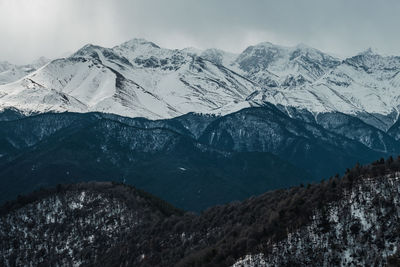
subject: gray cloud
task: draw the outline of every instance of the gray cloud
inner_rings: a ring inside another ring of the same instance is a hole
[[[400,25],[398,15],[400,11],[400,0],[375,1],[371,0],[337,0],[333,1],[317,0],[272,0],[268,1],[254,0],[167,0],[10,0],[0,0],[0,59],[18,63],[28,62],[42,55],[49,57],[57,57],[68,51],[73,51],[88,43],[92,43],[110,47],[135,37],[143,37],[167,48],[181,48],[191,46],[201,48],[216,47],[235,52],[239,52],[249,45],[264,41],[285,45],[306,44],[334,54],[351,55],[370,47],[376,48],[381,53],[400,55],[400,36],[398,32]]]

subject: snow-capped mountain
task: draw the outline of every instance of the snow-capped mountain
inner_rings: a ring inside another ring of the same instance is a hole
[[[173,117],[193,111],[203,113],[208,113],[232,105],[236,102],[242,101],[258,87],[253,82],[220,65],[215,64],[191,53],[175,50],[163,49],[152,43],[141,39],[134,39],[111,49],[92,45],[87,45],[68,58],[54,60],[43,68],[14,83],[8,84],[0,88],[0,107],[15,107],[26,112],[69,111],[85,112],[90,111],[97,111],[120,114],[131,117],[162,118]]]
[[[357,116],[369,123],[386,130],[397,120],[399,112],[398,109],[400,102],[400,57],[389,56],[385,57],[374,53],[370,50],[364,52],[343,61],[335,67],[327,71],[318,79],[311,83],[305,83],[291,88],[283,87],[268,88],[263,90],[260,94],[254,96],[252,99],[262,101],[309,110],[314,113],[323,113],[336,111]]]
[[[355,116],[372,125],[386,131],[398,118],[398,107],[400,103],[400,57],[380,55],[368,50],[353,57],[342,60],[305,45],[287,47],[264,43],[249,47],[239,54],[230,53],[217,49],[200,50],[192,48],[174,50],[162,48],[151,42],[141,39],[134,39],[110,49],[88,44],[69,57],[55,60],[19,80],[0,86],[0,109],[12,107],[27,113],[40,113],[50,111],[73,111],[80,112],[97,111],[117,114],[132,117],[144,117],[152,119],[175,117],[189,112],[223,114],[228,114],[246,107],[269,103],[309,111],[315,116],[320,113],[339,112]],[[10,69],[9,65],[2,63],[0,69]]]
[[[263,88],[274,87],[291,88],[314,82],[326,73],[329,69],[333,68],[339,64],[339,60],[321,52],[321,51],[308,47],[302,44],[294,47],[285,47],[274,45],[270,43],[262,43],[255,46],[251,46],[246,49],[236,58],[235,63],[241,71],[245,73],[247,77],[259,83]]]
[[[208,49],[203,51],[199,54],[202,58],[204,58],[219,65],[223,65],[234,70],[233,65],[234,62],[238,56],[238,54],[231,53],[218,49]]]
[[[339,112],[355,116],[381,129],[386,130],[397,120],[398,116],[400,76],[400,57],[392,56],[382,56],[369,49],[353,57],[342,60],[302,44],[294,47],[287,47],[279,46],[269,43],[262,43],[248,48],[238,55],[230,54],[221,50],[210,49],[200,53],[201,57],[216,63],[221,64],[256,83],[261,89],[252,93],[246,100],[252,105],[258,104],[262,105],[267,102],[286,107],[293,107],[297,109],[310,111],[315,115],[323,113]]]
[[[0,63],[0,85],[10,83],[16,81],[25,76],[33,72],[43,66],[49,62],[49,59],[48,59],[44,57],[40,57],[40,58],[29,64],[25,65],[15,65],[5,61],[1,62]]]

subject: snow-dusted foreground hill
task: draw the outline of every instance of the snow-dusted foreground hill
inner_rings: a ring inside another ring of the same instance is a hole
[[[366,266],[372,264],[379,266],[385,265],[389,259],[395,260],[394,254],[399,254],[399,247],[400,237],[399,233],[400,207],[400,173],[393,173],[385,177],[369,179],[364,179],[350,189],[344,191],[343,198],[320,209],[315,210],[310,223],[291,233],[283,240],[274,244],[270,252],[251,255],[246,256],[233,265],[233,267],[278,266],[300,265],[305,266]]]
[[[347,266],[384,266],[397,266],[400,261],[399,241],[400,197],[400,159],[375,162],[368,166],[358,166],[348,171],[343,178],[336,177],[322,183],[269,192],[243,201],[214,207],[198,215],[183,212],[148,194],[125,185],[113,183],[92,183],[57,187],[50,190],[43,190],[9,203],[0,208],[0,262],[5,266],[24,265],[31,263],[48,265],[133,266]]]
[[[134,189],[125,186],[108,183],[89,183],[84,184],[65,186],[59,186],[52,191],[44,191],[26,200],[29,204],[17,209],[13,209],[6,215],[2,215],[0,221],[0,262],[2,266],[78,266],[90,264],[111,247],[124,239],[128,233],[142,232],[147,224],[160,220],[171,214],[179,214],[179,211],[165,205],[160,207],[161,200],[153,199]]]
[[[32,73],[19,74],[15,77],[1,79],[2,75],[9,75],[10,66],[0,66],[0,85],[0,108],[14,107],[26,113],[34,113],[70,111],[81,112],[96,111],[112,113],[132,117],[143,117],[154,119],[175,117],[189,112],[227,114],[249,106],[262,105],[266,102],[310,111],[313,115],[329,112],[341,112],[355,116],[385,131],[397,120],[400,101],[400,57],[392,56],[382,56],[369,50],[344,60],[335,58],[316,49],[302,45],[287,47],[264,43],[249,47],[239,54],[234,54],[215,49],[200,51],[193,49],[173,50],[161,48],[155,44],[142,39],[134,39],[115,47],[108,48],[92,45],[86,45],[68,58],[57,59]]]

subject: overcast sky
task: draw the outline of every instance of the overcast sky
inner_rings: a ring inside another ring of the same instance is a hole
[[[88,43],[111,47],[135,37],[145,38],[167,48],[197,47],[201,49],[215,47],[234,52],[240,52],[247,46],[265,41],[283,45],[295,45],[301,42],[326,52],[346,56],[354,54],[371,47],[382,53],[400,55],[400,0],[375,1],[369,0],[264,0],[127,0],[0,0],[0,60],[7,60],[14,63],[26,63],[42,55],[52,58],[62,56],[67,52],[71,52]]]

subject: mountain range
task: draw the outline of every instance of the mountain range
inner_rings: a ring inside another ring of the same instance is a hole
[[[111,48],[88,44],[66,58],[50,60],[42,58],[28,65],[15,65],[0,61],[0,265],[10,266],[34,264],[48,266],[281,266],[384,265],[395,266],[399,264],[399,204],[400,138],[400,57],[380,55],[370,49],[348,58],[338,58],[302,44],[290,48],[264,42],[247,48],[238,54],[216,49],[166,49],[144,39],[134,39]]]
[[[338,112],[353,116],[385,132],[396,122],[398,117],[400,74],[400,56],[381,56],[370,49],[352,57],[339,59],[305,45],[285,47],[267,43],[262,43],[246,48],[241,54],[234,54],[215,49],[200,50],[192,49],[173,50],[162,48],[151,42],[141,39],[134,39],[112,48],[106,48],[90,44],[83,47],[69,57],[53,60],[24,77],[10,76],[3,79],[11,82],[0,86],[0,108],[17,108],[26,114],[69,111],[74,112],[86,112],[93,111],[116,114],[129,117],[142,117],[150,119],[164,119],[183,115],[189,112],[224,115],[234,112],[246,107],[261,106],[267,103],[282,105],[290,116],[290,108],[309,111],[316,119],[319,114]],[[7,76],[8,70],[1,74]]]
[[[134,39],[112,48],[86,45],[68,57],[48,61],[42,58],[39,62],[19,69],[30,69],[21,77],[9,74],[17,67],[2,63],[2,73],[8,82],[0,86],[0,163],[1,202],[6,201],[39,188],[64,183],[96,180],[125,182],[154,194],[183,209],[196,211],[274,189],[316,181],[343,173],[347,167],[400,153],[400,128],[397,113],[399,57],[379,55],[369,50],[347,59],[342,60],[305,45],[286,47],[265,43],[249,47],[239,54],[228,53],[218,49],[199,50],[195,49],[170,50],[143,39]]]

